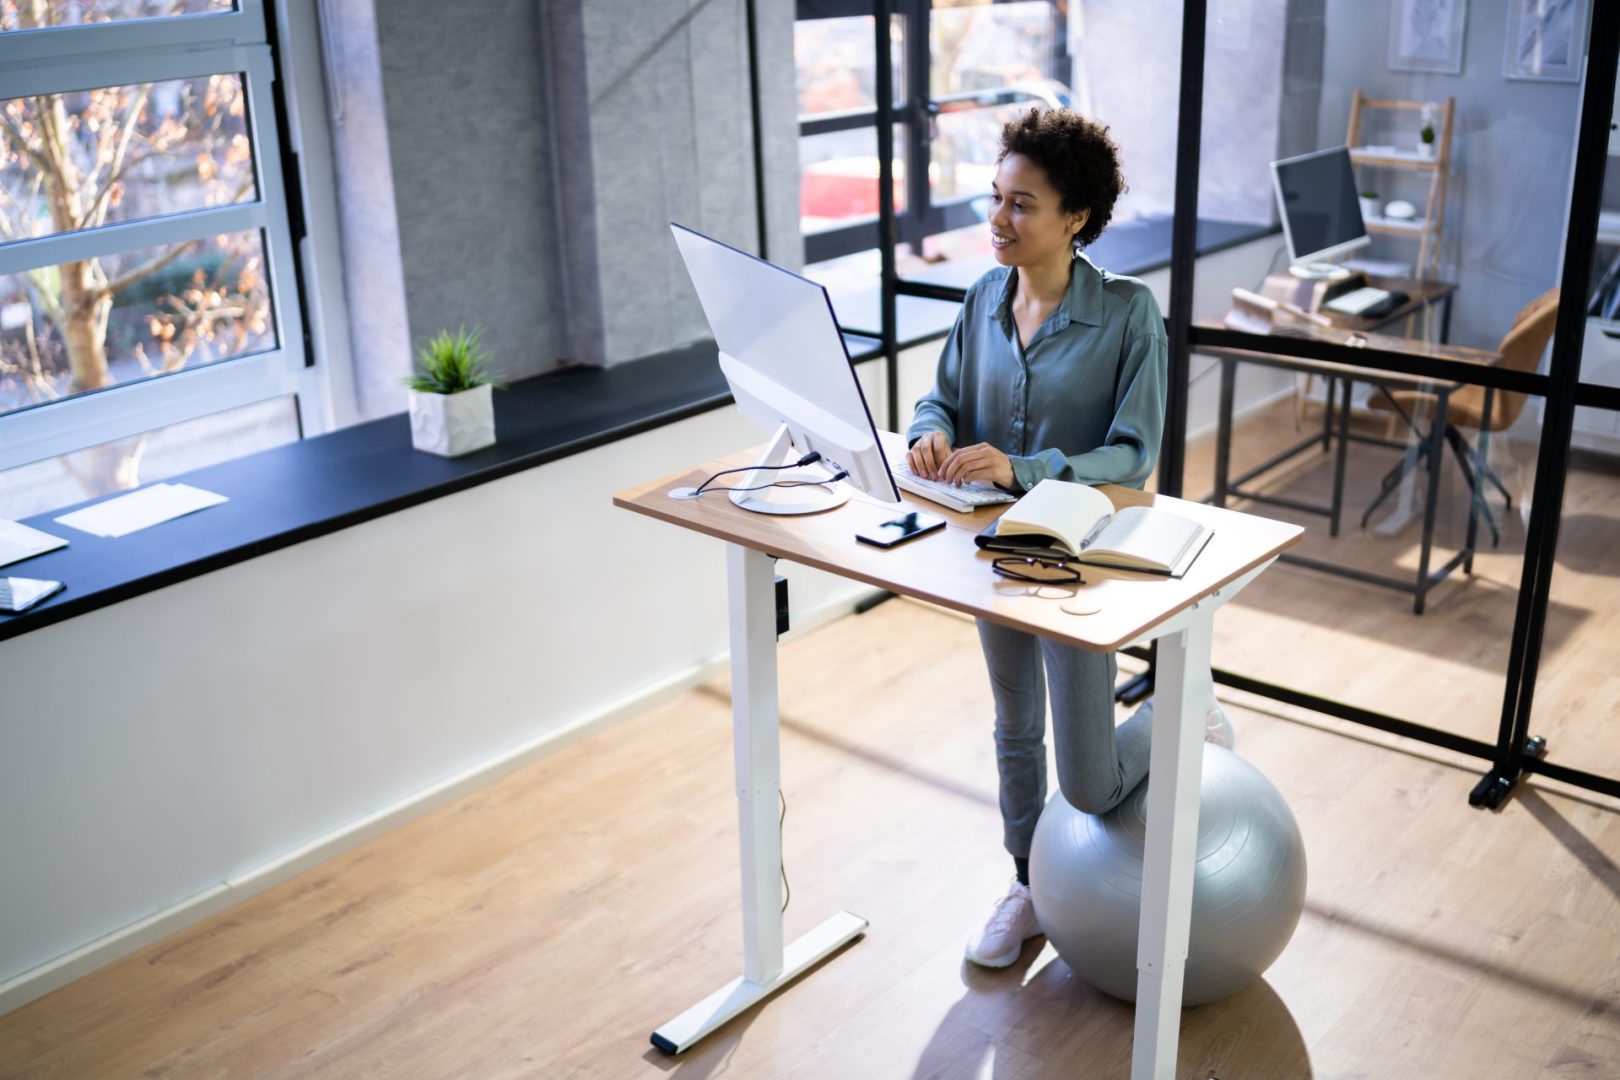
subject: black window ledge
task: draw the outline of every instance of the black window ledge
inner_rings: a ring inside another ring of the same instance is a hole
[[[711,342],[702,342],[662,354],[605,368],[573,368],[521,380],[494,395],[498,444],[452,460],[412,450],[407,415],[390,416],[169,478],[226,496],[227,503],[119,538],[101,538],[59,525],[52,519],[75,508],[63,507],[24,522],[70,541],[68,547],[0,568],[0,574],[64,581],[66,590],[21,615],[0,615],[1,641],[283,548],[722,407],[732,402]],[[852,357],[861,362],[881,355],[874,341],[846,335]]]

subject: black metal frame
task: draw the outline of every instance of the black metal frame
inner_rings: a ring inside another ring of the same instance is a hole
[[[1545,763],[1545,741],[1527,734],[1556,555],[1584,335],[1586,305],[1580,301],[1560,304],[1549,370],[1551,389],[1547,397],[1514,637],[1494,766],[1469,795],[1474,806],[1498,807],[1524,772],[1535,771],[1620,797],[1620,781]],[[1588,296],[1590,269],[1595,247],[1620,44],[1620,5],[1595,4],[1588,45],[1588,67],[1578,139],[1562,276],[1567,296]]]
[[[1528,735],[1536,671],[1544,632],[1576,403],[1611,409],[1620,407],[1620,390],[1578,384],[1586,304],[1566,301],[1559,310],[1549,375],[1522,373],[1323,342],[1279,339],[1235,331],[1196,328],[1181,313],[1190,304],[1193,251],[1183,238],[1197,209],[1196,165],[1183,169],[1183,161],[1198,155],[1203,84],[1202,65],[1207,0],[1188,0],[1184,12],[1176,204],[1177,245],[1174,249],[1170,329],[1172,405],[1161,462],[1161,491],[1180,495],[1185,421],[1173,405],[1185,384],[1186,359],[1196,347],[1222,347],[1340,362],[1544,397],[1547,401],[1498,739],[1494,745],[1218,669],[1213,674],[1218,683],[1494,762],[1493,766],[1469,795],[1471,805],[1495,809],[1509,796],[1522,773],[1535,772],[1590,790],[1620,798],[1620,780],[1547,762],[1545,741]],[[1561,281],[1566,297],[1584,297],[1588,290],[1620,43],[1620,5],[1596,5],[1591,22],[1585,85]],[[1433,443],[1444,429],[1437,418]]]
[[[1159,469],[1159,491],[1179,497],[1183,489],[1189,359],[1194,348],[1224,348],[1336,362],[1540,397],[1547,401],[1498,739],[1493,744],[1221,669],[1212,672],[1216,682],[1263,697],[1493,762],[1492,767],[1468,797],[1474,806],[1498,808],[1524,773],[1531,772],[1620,799],[1620,780],[1548,762],[1544,740],[1528,735],[1536,674],[1544,632],[1576,405],[1620,411],[1620,389],[1578,383],[1586,305],[1569,301],[1560,306],[1549,374],[1543,375],[1316,340],[1282,338],[1192,326],[1192,313],[1207,0],[1188,0],[1184,7],[1168,330],[1170,392]],[[896,300],[902,295],[960,300],[961,290],[901,280],[896,272],[894,249],[903,232],[925,216],[895,215],[893,195],[893,127],[897,117],[891,94],[890,16],[927,8],[927,0],[798,0],[800,13],[876,15],[877,109],[808,120],[804,131],[839,130],[875,124],[879,138],[879,219],[848,227],[872,238],[881,253],[881,333],[887,370],[890,429],[898,429]],[[1561,282],[1567,297],[1585,296],[1589,283],[1620,40],[1620,5],[1594,4],[1588,44],[1587,70]],[[1119,686],[1118,696],[1133,702],[1151,691],[1154,676],[1152,647],[1125,651],[1150,662],[1147,672]],[[1438,457],[1443,426],[1437,423],[1429,441]],[[912,33],[907,39],[926,53],[926,35]],[[920,200],[908,190],[911,207],[926,206],[926,191]],[[909,93],[908,102],[926,101],[926,93]],[[925,177],[926,169],[909,169],[908,177]]]
[[[1226,352],[1216,356],[1221,369],[1214,493],[1206,500],[1221,508],[1232,498],[1274,505],[1329,518],[1329,536],[1339,535],[1348,443],[1357,442],[1405,450],[1405,457],[1385,479],[1381,493],[1363,517],[1362,524],[1398,480],[1425,458],[1429,463],[1418,567],[1413,578],[1399,578],[1286,552],[1279,556],[1279,561],[1411,594],[1414,614],[1423,614],[1427,592],[1461,566],[1469,574],[1475,549],[1475,518],[1471,517],[1464,546],[1436,570],[1430,570],[1444,445],[1455,429],[1445,420],[1454,385],[1440,384],[1430,390],[1436,400],[1435,414],[1426,433],[1391,397],[1391,403],[1402,413],[1417,440],[1410,442],[1351,432],[1349,425],[1351,389],[1356,381],[1369,382],[1388,396],[1388,388],[1372,373],[1353,377],[1328,375],[1323,431],[1304,438],[1234,478],[1228,478],[1236,365],[1241,359]],[[1326,506],[1246,489],[1242,486],[1315,446],[1328,450],[1330,442],[1335,448],[1334,476],[1330,503]],[[1276,354],[1244,356],[1240,362],[1297,371],[1294,361]],[[1476,495],[1470,510],[1476,516],[1483,500]],[[1335,441],[1333,430],[1335,414],[1339,423]],[[1340,398],[1335,411],[1335,394]]]
[[[918,248],[926,237],[979,222],[972,206],[974,195],[934,202],[928,183],[933,121],[954,103],[975,107],[988,107],[1027,99],[1027,95],[1017,90],[997,89],[959,93],[936,99],[930,95],[931,61],[928,26],[932,0],[891,0],[874,33],[876,46],[876,107],[817,115],[799,122],[799,137],[870,128],[877,129],[879,168],[888,167],[879,180],[892,195],[892,153],[883,152],[886,137],[892,150],[893,126],[901,124],[906,166],[905,211],[893,216],[898,240]],[[815,263],[883,246],[882,211],[877,216],[805,236],[805,261]],[[799,20],[875,15],[873,0],[798,0],[796,11]],[[892,35],[888,31],[892,16],[906,19],[903,99],[897,105],[884,89],[893,87]],[[1053,64],[1062,64],[1068,56],[1065,36],[1054,35]]]

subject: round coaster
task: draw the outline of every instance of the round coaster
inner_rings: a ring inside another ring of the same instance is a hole
[[[1061,605],[1061,610],[1069,614],[1082,616],[1096,614],[1101,611],[1100,605],[1089,599],[1082,597],[1078,597]]]

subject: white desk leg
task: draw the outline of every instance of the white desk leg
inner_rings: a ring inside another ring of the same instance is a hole
[[[1160,638],[1157,657],[1156,704],[1152,734],[1138,958],[1139,968],[1131,1080],[1173,1080],[1176,1074],[1181,999],[1189,935],[1203,752],[1203,710],[1208,695],[1213,617],[1217,606],[1204,602],[1204,610],[1186,628]]]
[[[667,1053],[678,1053],[778,989],[867,929],[866,920],[842,911],[784,947],[781,905],[780,770],[774,571],[769,555],[728,543],[727,564],[731,658],[734,761],[738,798],[744,952],[743,974],[652,1033],[652,1044]]]

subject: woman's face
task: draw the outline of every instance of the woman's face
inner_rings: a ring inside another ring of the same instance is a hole
[[[1062,212],[1060,197],[1041,168],[1022,155],[1010,152],[1002,159],[992,186],[989,222],[994,253],[997,263],[1009,266],[1031,266],[1072,258],[1073,240],[1090,211],[1074,214]]]

